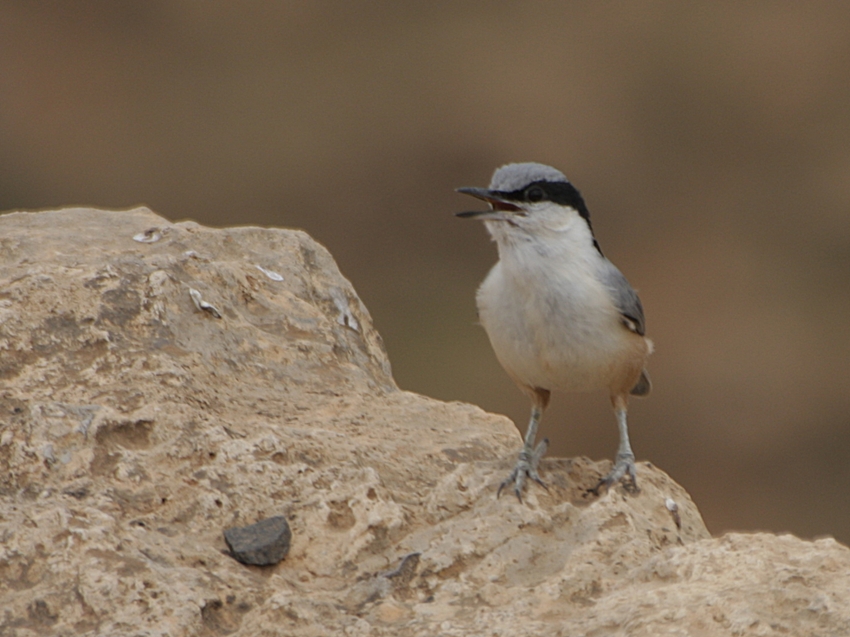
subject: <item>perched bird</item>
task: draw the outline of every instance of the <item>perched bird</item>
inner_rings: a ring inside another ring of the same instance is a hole
[[[602,389],[608,390],[619,428],[620,442],[613,469],[596,487],[608,486],[624,478],[630,482],[627,486],[637,489],[635,458],[630,445],[627,426],[627,411],[629,395],[646,396],[650,391],[650,381],[645,368],[653,344],[645,335],[644,311],[638,296],[621,272],[603,254],[593,234],[588,210],[580,193],[559,170],[539,163],[514,163],[496,169],[488,188],[461,187],[457,191],[488,202],[491,210],[457,213],[459,217],[482,220],[497,245],[499,259],[479,288],[476,297],[480,321],[486,331],[497,358],[510,377],[532,401],[531,417],[515,469],[499,486],[498,494],[511,484],[520,502],[527,477],[545,487],[536,467],[547,447],[546,439],[535,447],[538,426],[552,391],[584,392]]]

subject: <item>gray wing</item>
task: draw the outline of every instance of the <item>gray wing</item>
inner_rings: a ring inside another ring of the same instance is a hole
[[[625,277],[613,263],[603,257],[603,268],[600,274],[603,282],[610,291],[614,304],[622,316],[624,324],[627,328],[641,336],[645,336],[645,319],[641,302],[637,294]]]

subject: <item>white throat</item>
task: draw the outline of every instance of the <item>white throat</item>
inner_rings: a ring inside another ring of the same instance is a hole
[[[512,223],[508,221],[486,221],[487,229],[497,243],[500,259],[509,262],[517,258],[528,264],[529,260],[537,260],[561,263],[592,260],[601,256],[594,244],[593,235],[587,222],[574,211],[557,206],[558,210],[544,210],[532,212],[527,217],[519,217]]]

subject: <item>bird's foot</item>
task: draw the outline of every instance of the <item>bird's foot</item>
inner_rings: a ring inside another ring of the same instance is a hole
[[[548,491],[548,486],[543,482],[538,473],[537,466],[540,460],[545,453],[548,447],[548,439],[544,439],[531,451],[525,448],[520,452],[518,460],[512,472],[500,485],[497,492],[497,498],[499,497],[503,489],[512,484],[514,492],[521,504],[522,502],[522,492],[527,479],[531,479]]]
[[[621,453],[617,455],[615,463],[611,471],[591,490],[595,495],[599,495],[599,490],[603,487],[607,488],[621,480],[625,488],[631,493],[637,493],[641,490],[637,487],[635,459],[634,454],[630,453]]]

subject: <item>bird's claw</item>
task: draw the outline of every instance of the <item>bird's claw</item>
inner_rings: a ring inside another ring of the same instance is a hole
[[[608,488],[621,480],[626,490],[632,493],[636,493],[641,490],[637,487],[635,457],[631,452],[626,454],[618,454],[614,465],[611,471],[602,479],[597,484],[591,491],[594,495],[599,495],[599,490],[603,487]]]
[[[514,485],[513,491],[521,504],[522,502],[522,492],[526,482],[529,478],[548,491],[548,487],[545,482],[541,479],[537,470],[537,465],[548,447],[548,439],[543,439],[531,453],[525,448],[520,452],[518,460],[514,468],[510,474],[500,485],[497,491],[497,498],[499,497],[503,489],[512,484]]]

